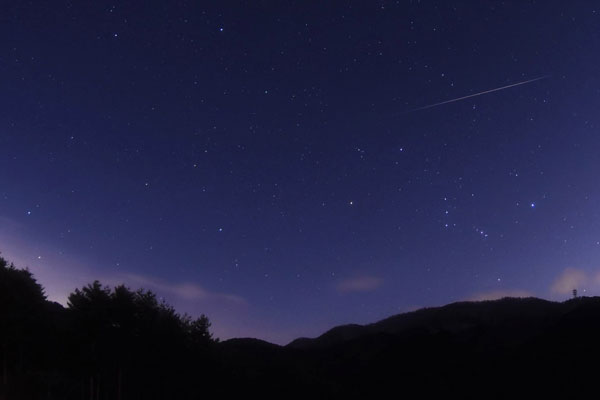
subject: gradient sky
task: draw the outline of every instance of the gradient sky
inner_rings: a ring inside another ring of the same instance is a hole
[[[585,1],[487,1],[420,1],[171,1],[157,2],[25,1],[4,2],[0,9],[0,248],[3,256],[33,271],[51,299],[64,303],[70,291],[95,279],[154,290],[182,312],[208,314],[217,337],[252,336],[283,344],[298,336],[314,336],[339,323],[365,323],[411,309],[467,299],[492,298],[509,294],[564,299],[574,287],[587,294],[600,294],[600,67],[600,5]],[[421,110],[415,109],[544,76],[533,82]]]

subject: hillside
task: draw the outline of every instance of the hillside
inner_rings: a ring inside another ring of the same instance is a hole
[[[574,299],[561,303],[532,298],[509,298],[493,301],[453,303],[442,307],[429,308],[394,316],[369,325],[346,325],[333,328],[317,338],[300,338],[250,363],[252,385],[271,388],[276,392],[297,388],[292,394],[316,397],[314,393],[323,393],[325,398],[383,395],[392,389],[429,396],[447,395],[464,398],[512,398],[518,393],[535,396],[580,393],[590,388],[596,373],[595,367],[587,367],[587,361],[600,355],[597,339],[600,334],[600,297]],[[238,362],[251,356],[253,344],[248,343],[245,349],[238,348]],[[266,386],[256,384],[262,380]]]
[[[25,399],[107,400],[112,399],[197,399],[205,397],[234,398],[247,397],[299,399],[312,398],[383,398],[394,392],[396,397],[421,398],[458,398],[573,397],[594,390],[598,369],[594,363],[600,356],[600,297],[579,297],[561,303],[533,298],[506,298],[494,301],[461,302],[396,315],[368,325],[351,324],[335,327],[315,338],[300,338],[282,346],[251,338],[233,339],[221,342],[211,337],[209,320],[204,316],[194,320],[178,313],[168,304],[159,302],[154,293],[142,290],[133,291],[123,286],[105,288],[98,281],[70,294],[68,307],[47,301],[42,288],[27,270],[21,270],[0,262],[0,355],[1,363],[0,400]]]
[[[378,322],[367,325],[360,325],[354,324],[335,327],[316,338],[299,338],[286,345],[291,348],[305,349],[312,348],[321,348],[350,341],[366,335],[381,334],[387,334],[396,335],[412,333],[432,334],[442,332],[448,332],[459,334],[477,326],[487,326],[505,330],[505,334],[514,329],[516,324],[520,325],[519,336],[528,336],[554,318],[569,308],[563,303],[557,303],[535,298],[505,298],[500,300],[475,302],[459,302],[440,307],[426,308],[389,317]]]

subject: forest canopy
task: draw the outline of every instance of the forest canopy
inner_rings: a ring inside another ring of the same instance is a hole
[[[144,289],[133,290],[122,284],[112,288],[96,281],[76,290],[68,296],[67,308],[47,300],[43,288],[27,269],[20,269],[0,257],[0,339],[0,354],[2,373],[2,389],[0,398],[15,398],[10,392],[37,398],[42,391],[54,398],[81,398],[80,391],[84,391],[88,399],[121,398],[136,396],[151,398],[157,397],[162,387],[180,388],[186,393],[179,393],[183,399],[197,391],[190,377],[207,367],[211,344],[219,341],[211,336],[209,318],[203,314],[196,318],[178,312],[165,301],[159,301],[155,293]]]

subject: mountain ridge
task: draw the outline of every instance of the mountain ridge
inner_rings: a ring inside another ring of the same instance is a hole
[[[505,297],[497,300],[467,301],[454,302],[441,306],[427,307],[404,313],[393,315],[372,323],[364,324],[347,324],[336,326],[313,338],[301,337],[295,339],[282,347],[299,349],[314,348],[321,348],[331,344],[349,341],[363,335],[379,333],[396,334],[411,328],[415,329],[426,326],[433,330],[437,327],[432,321],[438,324],[445,322],[446,324],[452,319],[458,316],[464,318],[468,316],[466,312],[484,308],[488,311],[497,313],[511,304],[525,306],[520,312],[526,312],[531,316],[539,315],[541,307],[545,307],[546,311],[541,314],[545,315],[552,310],[558,310],[564,302],[558,302],[532,297],[521,298]],[[578,299],[596,299],[600,301],[600,297],[582,297]],[[447,324],[436,328],[451,328]],[[514,317],[515,311],[505,317]],[[472,317],[479,316],[475,313]],[[481,313],[479,317],[485,317]],[[459,325],[454,328],[460,329]]]

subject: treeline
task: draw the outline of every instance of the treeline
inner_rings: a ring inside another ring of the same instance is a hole
[[[0,257],[0,400],[179,400],[213,398],[310,399],[363,399],[397,397],[408,398],[512,399],[517,398],[575,398],[596,390],[598,369],[592,362],[600,357],[600,297],[579,297],[561,303],[532,298],[474,302],[460,302],[393,316],[373,324],[337,326],[316,339],[299,339],[283,347],[255,339],[234,339],[220,342],[212,338],[207,316],[196,319],[181,315],[151,292],[142,289],[134,291],[124,286],[109,288],[95,282],[72,293],[66,307],[47,301],[42,288],[28,271],[15,268]]]
[[[112,288],[102,285],[97,281],[70,294],[67,308],[47,300],[43,289],[28,270],[19,269],[0,257],[0,400],[27,399],[84,399],[89,400],[120,399],[187,399],[205,397],[213,388],[214,378],[218,372],[214,349],[216,342],[209,331],[210,321],[203,315],[196,319],[178,313],[167,303],[159,301],[153,292],[142,289],[134,291],[123,285]]]

